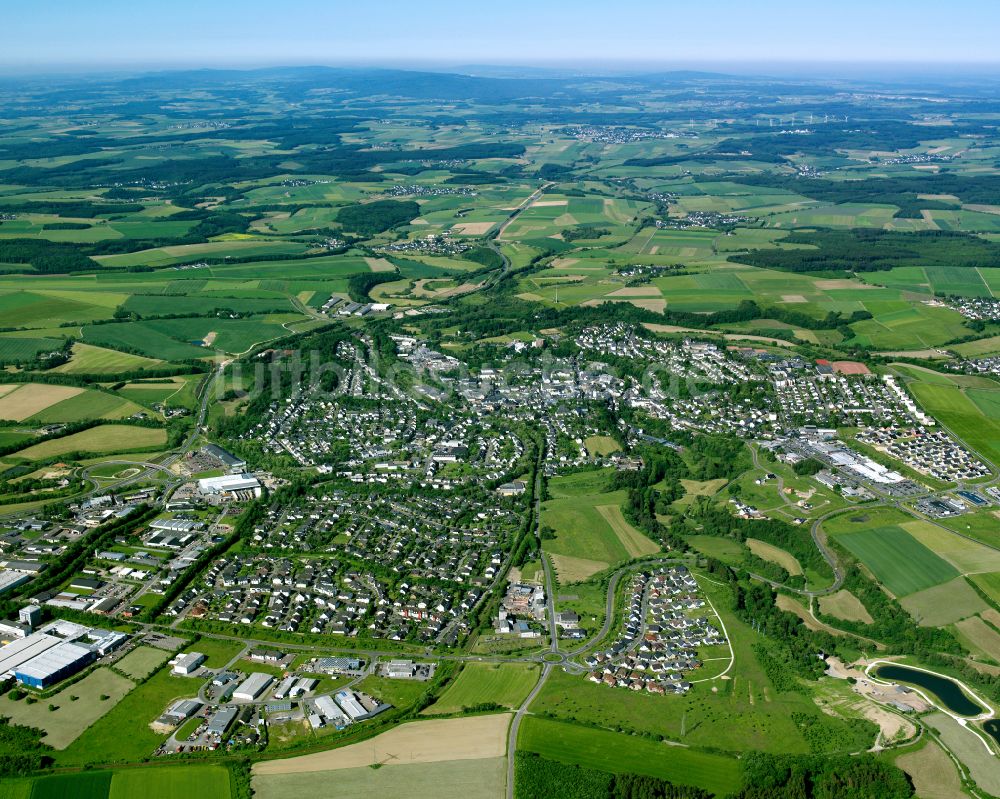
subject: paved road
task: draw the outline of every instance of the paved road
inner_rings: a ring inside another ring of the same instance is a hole
[[[542,667],[540,678],[532,690],[516,712],[511,722],[508,738],[507,749],[508,766],[507,771],[507,788],[506,793],[507,799],[513,799],[514,791],[516,743],[521,722],[528,711],[529,706],[541,691],[553,669],[553,664],[545,663]]]

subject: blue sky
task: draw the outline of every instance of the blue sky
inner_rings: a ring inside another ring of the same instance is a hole
[[[570,61],[577,65],[606,62],[720,65],[742,62],[1000,62],[1000,4],[994,0],[710,0],[506,0],[502,3],[479,0],[92,0],[25,0],[4,5],[0,26],[0,69],[17,71],[86,66],[97,67],[372,63],[539,64]]]

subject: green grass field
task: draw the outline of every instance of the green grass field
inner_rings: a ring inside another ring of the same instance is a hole
[[[1000,385],[995,389],[968,389],[964,391],[957,384],[946,385],[922,382],[911,382],[908,387],[925,410],[936,418],[970,446],[994,463],[1000,463]]]
[[[992,572],[973,575],[969,577],[971,581],[992,599],[994,603],[1000,604],[1000,572]]]
[[[460,712],[465,708],[487,703],[493,703],[510,708],[518,707],[538,680],[538,665],[513,663],[493,664],[472,662],[465,665],[458,677],[435,703],[424,712],[428,715]]]
[[[153,368],[162,363],[159,359],[145,357],[89,345],[78,341],[73,347],[70,361],[54,369],[53,372],[72,374],[111,374]]]
[[[17,457],[32,460],[40,460],[78,451],[99,453],[132,450],[153,449],[166,443],[167,435],[164,429],[150,428],[128,425],[111,425],[103,425],[64,437],[43,442],[19,451]]]
[[[969,584],[964,577],[957,577],[947,582],[903,597],[900,603],[922,626],[941,627],[975,615],[980,612],[988,610],[989,606]]]
[[[636,737],[538,717],[528,717],[522,723],[517,744],[519,750],[530,751],[557,761],[613,772],[625,771],[658,777],[679,784],[701,787],[719,796],[725,796],[739,787],[741,770],[737,759],[723,755],[659,743]]]
[[[170,658],[170,653],[163,650],[147,646],[139,646],[114,664],[116,669],[135,679],[142,679],[152,673]]]
[[[169,668],[162,668],[141,685],[135,688],[98,720],[92,724],[66,749],[56,753],[57,765],[80,766],[96,763],[134,762],[148,757],[162,741],[163,737],[152,732],[148,726],[175,699],[193,695],[193,686],[188,680],[171,676]]]
[[[29,421],[40,424],[46,424],[62,422],[72,423],[94,419],[121,419],[143,411],[142,407],[131,401],[109,393],[89,390],[75,396],[56,403],[29,417]]]
[[[209,799],[230,799],[230,780],[228,771],[222,766],[185,765],[181,767],[169,767],[134,769],[115,772],[111,780],[109,799],[187,799],[194,797]]]
[[[108,799],[113,774],[109,771],[99,771],[41,777],[34,782],[30,795],[31,799]]]
[[[50,699],[29,705],[24,701],[14,701],[5,696],[0,697],[0,715],[7,716],[15,723],[41,728],[47,732],[42,741],[58,750],[64,750],[68,747],[103,717],[114,709],[117,703],[135,687],[133,682],[105,668],[97,668],[79,681],[55,693]],[[49,704],[55,705],[55,710],[48,710]]]
[[[206,656],[205,667],[210,668],[222,668],[246,647],[242,642],[208,638],[203,638],[192,645],[182,650],[183,653],[194,652],[200,652]]]
[[[608,479],[603,472],[586,472],[550,480],[549,489],[553,498],[543,503],[541,521],[555,531],[555,538],[544,541],[545,550],[554,555],[581,559],[609,565],[657,550],[657,546],[633,528],[621,517],[620,506],[626,499],[625,491],[599,493]]]
[[[894,525],[860,531],[837,536],[836,540],[862,561],[889,590],[899,598],[943,583],[959,575],[955,568],[935,554],[900,527]]]

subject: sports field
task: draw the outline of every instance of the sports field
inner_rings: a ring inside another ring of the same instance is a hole
[[[490,703],[516,709],[538,680],[539,667],[535,664],[504,663],[496,664],[471,662],[465,665],[458,677],[432,706],[424,711],[425,715],[445,714],[460,712],[464,709]]]
[[[900,527],[892,525],[837,536],[836,540],[862,561],[889,590],[899,598],[945,582],[957,576],[959,571],[935,554]]]
[[[735,758],[684,747],[679,747],[622,734],[529,715],[522,723],[518,740],[518,749],[533,752],[557,761],[613,772],[625,771],[659,777],[678,784],[701,787],[723,797],[740,786],[740,766]]]

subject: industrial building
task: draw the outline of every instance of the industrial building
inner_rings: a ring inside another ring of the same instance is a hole
[[[399,679],[412,678],[416,672],[415,663],[411,660],[390,660],[385,668],[386,676],[390,678]]]
[[[194,715],[202,708],[202,703],[196,699],[181,699],[172,704],[163,715],[163,720],[174,725],[178,725]]]
[[[250,702],[254,701],[265,692],[270,685],[274,682],[274,678],[269,674],[257,672],[252,674],[242,683],[237,688],[233,694],[233,699],[239,701]]]
[[[191,652],[177,657],[173,662],[173,673],[180,676],[189,676],[198,670],[207,658],[204,654],[196,652]]]
[[[199,491],[206,496],[219,496],[224,498],[247,499],[260,497],[262,492],[260,482],[252,474],[242,473],[201,479],[198,482]]]
[[[21,684],[40,689],[46,688],[75,674],[96,659],[95,651],[73,643],[62,642],[20,666],[14,673],[15,679]]]
[[[307,677],[303,677],[298,679],[290,690],[289,694],[293,699],[306,693],[313,691],[319,683],[319,680]]]
[[[274,697],[278,699],[284,699],[289,695],[296,682],[296,677],[290,676],[283,679],[273,694]]]
[[[322,657],[315,660],[314,664],[316,669],[320,671],[329,673],[352,672],[360,671],[363,666],[363,662],[360,658],[346,657]]]
[[[335,695],[336,701],[351,721],[357,721],[369,717],[369,712],[352,692],[341,690]]]
[[[0,594],[13,589],[23,584],[31,579],[31,575],[27,573],[6,569],[0,569]]]
[[[5,644],[16,640],[25,638],[30,632],[31,628],[26,625],[17,622],[2,620],[0,623],[0,642]]]
[[[319,726],[323,723],[332,725],[338,728],[342,728],[350,723],[347,717],[330,696],[326,695],[315,698],[314,702],[317,713],[310,717],[310,723],[314,728]],[[312,720],[315,716],[316,720]]]
[[[171,518],[155,520],[149,524],[150,528],[159,531],[178,533],[185,533],[198,530],[204,527],[203,523],[194,520],[186,519]]]
[[[243,471],[246,467],[246,461],[238,457],[221,447],[215,444],[208,444],[201,450],[206,454],[216,459],[222,463],[233,472]]]
[[[41,623],[43,614],[41,608],[36,605],[26,605],[19,610],[18,615],[18,619],[22,624],[27,626],[32,630]]]
[[[226,706],[219,709],[212,717],[209,721],[206,732],[208,734],[220,737],[224,735],[235,719],[239,710],[233,706]]]
[[[104,656],[125,642],[126,636],[122,633],[92,628],[58,619],[38,631],[0,647],[0,677],[12,677],[22,684],[35,688],[44,689],[77,673],[99,657]]]

